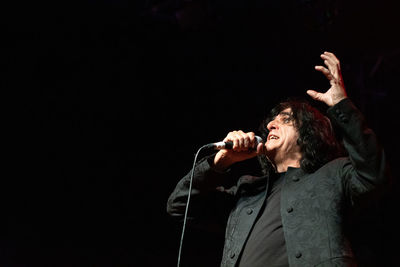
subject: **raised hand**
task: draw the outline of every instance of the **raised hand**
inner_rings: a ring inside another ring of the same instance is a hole
[[[324,61],[326,67],[322,66],[315,66],[315,70],[322,72],[326,76],[330,83],[331,87],[324,93],[319,92],[312,90],[308,90],[307,93],[309,95],[315,100],[325,102],[328,106],[332,106],[336,104],[347,97],[341,72],[340,62],[334,54],[329,52],[325,52],[320,56]]]

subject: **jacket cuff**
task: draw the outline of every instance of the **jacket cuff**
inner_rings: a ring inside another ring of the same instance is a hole
[[[214,155],[203,158],[197,165],[196,164],[194,178],[193,182],[195,187],[204,189],[207,188],[213,189],[217,187],[223,185],[230,173],[230,169],[223,171],[219,171],[213,168],[211,163],[214,157]]]
[[[354,112],[359,113],[358,109],[355,106],[349,98],[345,98],[335,105],[331,107],[327,110],[327,114],[328,114],[330,118],[340,125],[344,125],[349,123]]]

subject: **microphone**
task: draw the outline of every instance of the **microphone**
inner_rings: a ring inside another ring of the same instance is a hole
[[[228,142],[219,141],[221,142],[211,143],[207,145],[205,145],[209,148],[214,148],[215,150],[228,149],[232,149],[233,147],[233,142],[231,141],[226,141]],[[264,142],[263,141],[261,137],[257,136],[255,136],[256,142],[256,146],[260,143]]]

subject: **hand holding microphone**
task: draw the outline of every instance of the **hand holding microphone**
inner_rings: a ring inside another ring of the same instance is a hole
[[[222,142],[218,142],[209,144],[210,147],[216,149],[214,150],[229,149],[233,149],[234,143],[231,141],[220,141]],[[255,144],[255,148],[257,148],[258,144],[263,142],[262,138],[258,136],[254,136],[256,140],[255,139],[256,146]]]
[[[253,132],[246,133],[240,130],[238,131],[233,131],[229,133],[222,142],[215,143],[211,144],[215,149],[220,150],[215,156],[214,161],[214,166],[218,169],[223,170],[227,168],[231,165],[237,162],[243,161],[254,157],[260,154],[264,153],[264,145],[261,137],[256,136]]]

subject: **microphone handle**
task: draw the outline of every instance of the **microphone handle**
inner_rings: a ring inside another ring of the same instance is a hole
[[[220,142],[214,143],[213,146],[215,150],[228,149],[232,149],[233,147],[233,142],[231,141],[224,142],[222,141]]]

